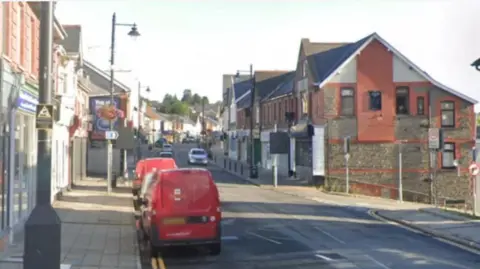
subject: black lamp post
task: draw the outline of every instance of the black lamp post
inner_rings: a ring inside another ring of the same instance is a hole
[[[476,67],[474,68],[478,71],[480,71],[480,58],[478,58],[478,59],[474,61],[471,65],[471,66]]]
[[[131,24],[117,23],[116,18],[116,13],[113,13],[112,17],[111,34],[111,42],[110,73],[110,89],[111,105],[114,105],[114,89],[115,85],[114,80],[115,70],[114,66],[115,62],[115,41],[116,27],[121,26],[132,27],[128,34],[130,36],[133,38],[140,36],[140,34],[137,29],[137,25],[135,23]],[[109,194],[111,191],[112,183],[112,171],[113,147],[112,140],[108,140],[108,148],[107,177],[107,190]],[[121,165],[121,171],[124,171],[126,165],[124,161],[125,157],[125,150],[121,149],[120,153]],[[114,131],[114,122],[110,120],[110,131]]]
[[[256,94],[255,79],[253,72],[253,66],[254,65],[250,64],[249,72],[251,85],[251,101],[249,110],[250,118],[250,136],[249,138],[250,154],[249,158],[250,172],[249,174],[250,178],[258,178],[258,171],[254,156],[255,156],[254,151],[255,151],[253,131],[254,131],[254,122],[255,124],[254,115],[254,110],[256,98]],[[237,77],[239,77],[242,71],[238,70],[236,74]]]

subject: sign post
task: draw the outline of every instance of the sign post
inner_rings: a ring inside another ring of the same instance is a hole
[[[38,104],[36,108],[36,127],[37,129],[46,130],[52,130],[53,128],[53,122],[54,124],[53,115],[54,109],[53,105],[49,104]]]
[[[436,182],[435,177],[436,179],[436,174],[437,164],[436,166],[437,158],[437,153],[441,148],[441,143],[443,138],[441,138],[441,132],[439,128],[428,128],[428,145],[430,152],[430,165],[431,163],[430,171],[431,169],[430,176],[430,186],[431,202],[437,206],[437,197],[436,192],[437,194]]]
[[[345,137],[344,140],[344,151],[345,165],[346,183],[346,187],[345,191],[348,195],[349,191],[349,166],[348,162],[350,157],[349,150],[350,152],[350,137]]]

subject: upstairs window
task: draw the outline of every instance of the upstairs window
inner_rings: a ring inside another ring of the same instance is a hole
[[[306,59],[303,63],[302,72],[302,76],[303,78],[307,77],[308,73],[308,63]]]
[[[346,116],[350,116],[354,115],[354,90],[350,88],[345,88],[341,89],[341,115]]]
[[[425,115],[425,106],[424,97],[420,96],[421,97],[417,97],[417,115]]]
[[[369,94],[369,109],[372,111],[381,111],[382,109],[382,95],[380,91],[371,91],[367,94]]]
[[[445,102],[441,102],[441,127],[454,127],[455,125],[455,106],[453,101],[443,101]]]
[[[409,113],[409,89],[406,87],[396,88],[396,114],[399,115],[408,115]]]

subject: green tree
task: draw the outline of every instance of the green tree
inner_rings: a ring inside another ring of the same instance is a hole
[[[476,116],[476,120],[477,126],[480,126],[480,114],[477,114]]]
[[[190,89],[186,89],[185,91],[184,89],[183,95],[181,101],[186,103],[188,104],[192,104],[193,101],[192,92]]]
[[[189,106],[184,102],[179,101],[177,100],[171,104],[169,111],[169,113],[173,114],[182,115],[187,115],[189,112]]]
[[[208,105],[209,104],[209,100],[208,97],[204,96],[203,95],[202,99],[205,105]]]
[[[199,94],[195,93],[192,98],[192,105],[196,105],[201,103],[201,96]]]

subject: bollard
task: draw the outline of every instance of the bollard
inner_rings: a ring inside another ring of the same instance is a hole
[[[224,166],[223,164],[224,168],[225,170],[227,165],[226,164],[227,161],[228,160],[224,159]]]
[[[116,173],[113,173],[112,176],[111,187],[112,189],[117,187],[117,177]]]

